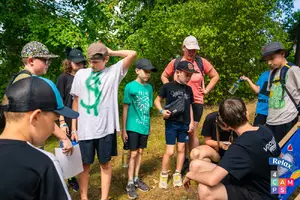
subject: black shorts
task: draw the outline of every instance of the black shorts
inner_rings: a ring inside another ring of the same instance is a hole
[[[254,126],[261,125],[265,125],[267,117],[267,115],[260,114],[256,114],[254,120],[253,124]]]
[[[112,134],[111,134],[99,139],[85,140],[79,141],[79,144],[83,162],[85,164],[92,164],[94,161],[95,153],[97,150],[97,156],[100,164],[104,164],[109,162],[110,161],[112,156],[117,156],[117,147],[116,132]]]
[[[131,131],[127,131],[128,139],[128,140],[124,145],[123,149],[128,150],[134,151],[140,148],[141,149],[143,149],[147,147],[148,135],[139,134],[139,133]]]
[[[293,127],[298,121],[298,115],[295,119],[288,123],[280,125],[268,125],[267,123],[267,127],[273,132],[276,142],[279,143],[283,138]]]
[[[195,104],[192,104],[193,113],[194,117],[194,121],[196,122],[200,122],[203,112],[203,104],[193,103]]]
[[[264,198],[260,195],[256,193],[252,192],[250,192],[247,188],[241,187],[237,185],[226,185],[225,183],[224,187],[225,186],[227,193],[228,200],[264,200]]]

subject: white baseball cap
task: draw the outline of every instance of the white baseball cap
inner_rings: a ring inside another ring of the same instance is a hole
[[[193,49],[200,50],[200,47],[199,47],[197,39],[193,36],[189,36],[185,38],[183,42],[183,44],[186,48],[190,50]]]

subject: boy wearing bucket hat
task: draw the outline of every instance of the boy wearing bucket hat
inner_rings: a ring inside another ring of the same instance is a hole
[[[120,50],[114,51],[108,48],[103,43],[97,42],[90,45],[87,50],[88,61],[91,68],[83,69],[79,70],[75,75],[71,90],[74,99],[72,108],[80,113],[80,119],[72,121],[72,138],[79,141],[83,162],[84,171],[78,175],[80,189],[81,195],[81,199],[88,199],[88,188],[89,170],[94,161],[96,151],[100,165],[101,177],[101,200],[107,200],[109,192],[112,175],[112,165],[110,161],[112,156],[116,156],[117,152],[116,131],[120,131],[119,123],[118,102],[118,88],[119,84],[125,76],[129,67],[136,57],[136,52],[131,50]],[[115,56],[124,58],[110,67],[105,67],[109,59],[109,56]]]
[[[289,62],[285,59],[288,55],[288,51],[284,49],[282,44],[279,42],[272,42],[265,45],[262,49],[262,56],[261,60],[266,62],[271,69],[270,76],[268,82],[268,89],[270,92],[268,104],[269,108],[268,111],[268,115],[266,123],[269,128],[273,131],[276,140],[279,144],[280,141],[297,122],[298,118],[299,111],[297,108],[299,104],[300,98],[300,68]]]
[[[72,118],[78,118],[78,113],[64,106],[60,95],[54,83],[47,79],[34,76],[30,76],[19,80],[7,87],[1,106],[1,111],[5,114],[6,125],[4,130],[0,136],[0,174],[1,178],[0,185],[0,199],[55,199],[60,200],[71,199],[62,176],[62,172],[54,155],[35,147],[44,143],[54,130],[54,125],[60,115]]]

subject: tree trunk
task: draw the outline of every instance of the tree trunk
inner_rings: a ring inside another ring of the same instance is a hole
[[[295,60],[295,64],[298,66],[300,66],[300,22],[299,22],[296,28],[296,47]]]

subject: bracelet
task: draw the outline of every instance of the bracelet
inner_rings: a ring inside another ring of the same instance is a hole
[[[69,126],[65,123],[64,123],[60,125],[60,128],[64,127],[68,127]]]
[[[77,132],[78,131],[75,130],[71,131],[71,134],[76,134]]]
[[[159,112],[162,114],[163,110],[162,108]]]
[[[64,122],[66,120],[59,120],[59,122]]]

